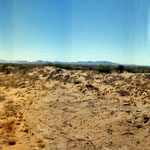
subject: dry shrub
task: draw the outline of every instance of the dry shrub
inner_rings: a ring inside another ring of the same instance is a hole
[[[5,108],[5,115],[8,117],[15,116],[17,113],[21,108],[21,106],[19,105],[6,105]]]
[[[147,100],[143,100],[143,103],[144,105],[149,102]]]
[[[43,74],[44,72],[44,70],[39,70],[38,72],[39,74]]]
[[[15,137],[12,137],[8,138],[8,141],[9,145],[14,145],[18,142],[17,141]]]
[[[15,137],[12,137],[8,138],[8,144],[11,145],[15,145],[17,143],[17,139]]]
[[[28,134],[30,130],[30,129],[26,127],[24,130],[24,132],[26,132]]]
[[[0,96],[0,102],[5,100],[5,96],[1,95]]]
[[[47,77],[48,75],[48,73],[44,72],[42,76],[43,77]]]
[[[39,147],[41,148],[45,148],[46,144],[44,143],[42,139],[38,139],[37,142]]]
[[[84,85],[87,86],[85,87],[89,89],[98,91],[99,89],[93,85],[89,83],[89,84]]]
[[[74,84],[81,84],[83,82],[79,80],[74,80]]]
[[[11,120],[4,122],[0,124],[1,131],[1,135],[4,134],[9,134],[10,136],[11,133],[15,133],[16,131],[15,123],[15,119],[11,119]]]
[[[119,92],[121,96],[130,96],[130,93],[129,92],[124,90],[120,90]]]
[[[40,143],[37,145],[41,148],[45,148],[46,147],[45,143]]]
[[[136,126],[134,127],[141,128],[143,127],[143,124],[141,123],[138,123],[134,125]]]

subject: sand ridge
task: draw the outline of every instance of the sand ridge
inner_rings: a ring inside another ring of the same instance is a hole
[[[72,149],[79,150],[87,149],[92,150],[98,149],[103,150],[148,150],[150,146],[149,140],[150,140],[149,120],[150,116],[150,80],[148,74],[138,74],[124,73],[120,74],[116,73],[108,74],[102,74],[92,71],[72,71],[50,67],[46,67],[42,68],[34,68],[26,73],[17,72],[8,74],[1,73],[0,84],[0,110],[1,116],[0,121],[1,145],[0,149],[7,150],[36,150],[40,149],[51,150],[68,150]]]

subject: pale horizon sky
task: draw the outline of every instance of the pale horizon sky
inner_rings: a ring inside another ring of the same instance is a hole
[[[58,61],[110,61],[125,64],[150,65],[150,58],[149,60],[150,52],[150,0],[85,0],[87,1],[79,0],[0,0],[0,59],[11,60],[22,60],[33,61],[37,60]]]

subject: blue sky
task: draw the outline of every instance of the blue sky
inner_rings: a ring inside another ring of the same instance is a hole
[[[38,60],[61,61],[89,61],[104,60],[127,64],[133,64],[150,65],[150,7],[150,0],[0,0],[0,59],[13,60],[26,60],[31,61]]]

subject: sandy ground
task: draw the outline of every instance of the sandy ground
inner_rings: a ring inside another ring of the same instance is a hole
[[[26,73],[17,72],[6,75],[2,73],[0,75],[0,149],[5,150],[38,150],[42,149],[49,150],[125,150],[150,150],[150,119],[150,76],[147,74],[134,74],[126,73],[120,74],[116,73],[108,74],[100,74],[90,71],[69,71],[61,69],[57,69],[50,67],[46,67],[42,69],[35,68]]]

